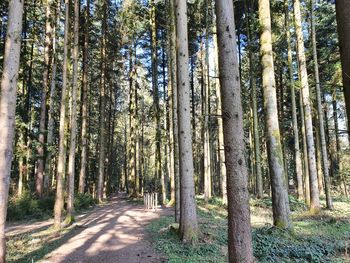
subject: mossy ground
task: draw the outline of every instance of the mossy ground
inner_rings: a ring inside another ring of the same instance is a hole
[[[290,198],[293,222],[293,231],[285,231],[272,227],[272,221],[271,202],[269,198],[251,201],[251,215],[253,230],[254,255],[259,262],[346,262],[350,262],[350,200],[339,197],[334,200],[334,211],[323,210],[316,216],[310,214],[305,205],[294,198]],[[198,215],[200,234],[197,244],[193,246],[182,244],[175,229],[168,226],[173,223],[173,217],[163,217],[157,221],[150,224],[148,229],[151,234],[155,248],[167,255],[170,263],[227,262],[227,217],[226,208],[221,205],[220,199],[212,199],[206,204],[202,199],[198,199]]]

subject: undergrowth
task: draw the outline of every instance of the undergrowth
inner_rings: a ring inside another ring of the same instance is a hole
[[[53,211],[55,200],[54,194],[50,194],[40,199],[36,197],[32,194],[27,191],[23,193],[21,197],[14,197],[10,198],[8,206],[7,215],[7,220],[10,221],[26,220],[31,219],[45,219],[50,217],[53,215]],[[91,195],[84,193],[86,194],[76,194],[74,201],[74,207],[77,212],[83,211],[92,207],[96,204],[96,202]]]
[[[291,208],[293,212],[293,232],[277,229],[266,223],[264,226],[256,224],[252,221],[254,254],[258,262],[274,263],[287,262],[317,262],[321,263],[336,262],[350,262],[347,250],[349,249],[350,243],[350,218],[338,217],[339,214],[346,214],[345,210],[340,211],[340,207],[350,210],[350,203],[344,202],[335,202],[335,210],[325,212],[317,217],[305,217],[307,207],[300,201],[294,198],[290,198]],[[225,206],[222,205],[219,199],[211,199],[207,204],[202,200],[198,200],[198,218],[200,230],[199,242],[195,245],[183,244],[179,239],[177,231],[170,227],[173,222],[173,217],[162,217],[157,221],[150,224],[148,228],[154,242],[154,247],[168,257],[170,263],[223,262],[227,262],[227,215]],[[270,215],[267,210],[271,210],[271,204],[267,197],[262,199],[251,201],[251,210],[254,217]],[[261,212],[266,210],[266,213]]]

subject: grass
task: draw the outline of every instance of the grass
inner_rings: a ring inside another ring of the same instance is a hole
[[[61,239],[68,240],[63,238],[68,235],[73,230],[74,232],[74,227],[70,227],[58,232],[50,228],[43,231],[38,232],[26,233],[21,235],[11,236],[7,242],[7,254],[8,252],[7,261],[10,262],[36,262],[41,259],[47,254],[65,242]]]
[[[317,216],[311,216],[303,203],[293,198],[290,199],[293,222],[293,231],[289,232],[277,229],[271,226],[272,221],[271,202],[267,197],[262,200],[251,200],[251,215],[253,230],[253,236],[254,254],[259,262],[334,262],[350,262],[349,252],[350,248],[350,201],[339,198],[334,200],[334,211],[324,210]],[[148,230],[151,234],[155,248],[166,255],[171,263],[220,262],[227,262],[227,217],[226,208],[222,206],[219,199],[213,199],[206,203],[198,198],[198,217],[200,230],[199,243],[193,246],[182,244],[179,240],[177,232],[173,227],[169,227],[173,222],[173,217],[164,217],[148,225]]]
[[[44,227],[21,234],[13,235],[7,237],[7,262],[16,262],[20,263],[31,262],[37,262],[42,259],[48,254],[66,242],[70,238],[77,234],[82,228],[77,225],[70,224],[74,221],[74,217],[66,219],[66,224],[68,226],[59,231],[56,230],[50,227]],[[12,206],[10,209],[11,213],[9,217],[8,216],[9,221],[19,223],[32,223],[39,220],[52,218],[53,203],[44,204],[44,200],[52,200],[48,198],[42,200],[34,199],[29,193],[20,198],[14,198],[10,201]],[[90,210],[95,206],[96,202],[89,194],[77,194],[74,203],[76,212],[78,213]]]

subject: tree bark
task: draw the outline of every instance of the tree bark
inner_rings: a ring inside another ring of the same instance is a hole
[[[314,0],[311,0],[311,28],[313,57],[315,78],[316,96],[317,105],[319,136],[320,134],[321,154],[322,167],[325,185],[326,203],[328,209],[332,209],[333,205],[330,188],[329,165],[328,160],[326,139],[325,134],[324,119],[322,103],[320,81],[318,63],[317,49],[316,36],[315,26],[314,7]]]
[[[167,206],[173,206],[176,201],[176,195],[174,162],[174,153],[175,149],[174,140],[174,134],[173,111],[173,95],[174,85],[175,69],[176,65],[173,64],[176,59],[176,54],[174,54],[173,50],[175,47],[172,39],[176,31],[174,22],[172,18],[174,11],[172,8],[172,0],[168,0],[167,3],[168,11],[168,15],[171,17],[168,21],[168,28],[167,35],[168,47],[167,51],[168,61],[167,65],[168,69],[168,92],[167,90],[168,98],[168,107],[169,129],[169,144],[168,148],[169,154],[169,168],[170,190],[170,200]]]
[[[224,142],[223,126],[222,113],[222,105],[221,96],[219,74],[220,76],[218,61],[218,55],[219,55],[218,51],[217,28],[216,23],[217,19],[214,12],[215,20],[214,24],[215,30],[215,34],[213,34],[213,38],[215,54],[214,62],[215,68],[214,70],[216,79],[215,84],[216,95],[217,103],[217,111],[218,119],[217,117],[218,133],[218,147],[219,155],[218,153],[219,159],[219,169],[221,186],[221,193],[223,201],[223,204],[227,204],[227,177],[225,161]]]
[[[256,192],[257,198],[263,198],[263,179],[261,169],[260,147],[259,132],[258,118],[257,93],[257,89],[255,81],[254,70],[254,58],[251,45],[252,40],[251,31],[251,20],[252,11],[248,11],[247,27],[248,43],[249,69],[249,80],[250,88],[252,92],[252,101],[253,121],[253,125],[254,147],[254,158],[255,160],[254,167],[256,178]]]
[[[38,152],[38,163],[36,173],[36,193],[40,198],[43,193],[44,182],[45,146],[46,120],[46,100],[49,83],[50,59],[50,50],[52,46],[52,28],[51,23],[52,17],[51,12],[51,8],[52,0],[46,0],[46,23],[45,30],[44,57],[44,65],[43,78],[41,98],[40,121],[39,122],[39,145],[37,150]]]
[[[304,47],[304,40],[303,36],[301,16],[300,11],[300,0],[294,0],[294,15],[296,31],[297,43],[297,50],[299,65],[300,74],[301,90],[303,101],[306,137],[308,156],[309,177],[310,183],[310,212],[316,214],[320,211],[320,206],[319,193],[317,179],[316,159],[313,132],[312,116],[310,94],[309,88],[307,68]]]
[[[190,94],[189,75],[188,64],[189,60],[188,49],[187,11],[187,5],[185,1],[181,0],[175,0],[176,20],[176,30],[177,36],[176,41],[177,52],[176,56],[177,60],[177,74],[178,108],[179,149],[180,183],[181,212],[180,217],[180,231],[181,237],[184,242],[189,241],[196,241],[198,237],[198,228],[196,207],[194,183],[193,155],[192,142],[192,137],[190,111]]]
[[[57,60],[57,43],[56,28],[59,24],[60,17],[59,12],[60,14],[60,2],[56,6],[55,17],[55,21],[52,30],[52,56],[51,60],[52,68],[51,76],[50,91],[50,98],[48,114],[47,135],[47,155],[45,159],[45,166],[44,185],[44,189],[49,190],[51,174],[52,174],[51,168],[52,162],[52,152],[54,128],[54,115],[55,111],[54,107],[55,103],[56,87]]]
[[[170,59],[172,67],[170,72],[173,86],[172,94],[173,106],[172,111],[173,117],[172,122],[173,126],[174,148],[173,152],[174,164],[174,175],[175,197],[175,222],[180,222],[180,208],[181,204],[180,195],[180,181],[179,146],[179,141],[178,118],[178,89],[177,84],[178,86],[177,73],[177,63],[176,40],[176,29],[175,0],[170,0],[170,9],[171,31],[171,54]]]
[[[66,155],[65,143],[66,139],[65,132],[66,106],[67,87],[68,59],[68,50],[69,28],[69,0],[65,0],[65,14],[64,37],[64,51],[63,62],[62,85],[61,101],[60,110],[59,140],[58,157],[57,169],[56,186],[56,196],[54,210],[54,227],[57,229],[61,228],[61,223],[62,211],[64,203],[64,194],[63,183],[65,171]]]
[[[285,18],[286,34],[288,49],[288,61],[289,79],[291,96],[292,110],[292,115],[293,135],[294,137],[295,167],[297,183],[297,195],[299,200],[303,199],[303,186],[302,175],[303,177],[301,154],[299,142],[299,134],[297,114],[296,98],[295,91],[295,87],[293,69],[292,51],[291,42],[291,38],[290,29],[288,0],[287,0],[285,10],[286,8]]]
[[[85,183],[87,163],[88,138],[88,118],[87,114],[88,108],[88,103],[89,81],[88,77],[89,67],[89,40],[90,6],[90,0],[87,0],[86,4],[85,17],[84,47],[83,62],[83,74],[82,97],[82,114],[81,137],[82,144],[81,151],[81,164],[79,178],[79,193],[84,193],[85,189]]]
[[[260,46],[261,60],[263,71],[262,75],[263,83],[264,103],[266,118],[266,135],[268,151],[271,184],[273,211],[273,220],[275,226],[283,228],[290,228],[291,226],[288,192],[286,187],[283,155],[280,134],[278,119],[276,91],[272,46],[271,26],[270,5],[270,0],[259,0],[259,16],[261,32],[260,39]]]
[[[100,123],[99,146],[99,164],[98,175],[97,196],[98,202],[101,203],[103,199],[103,189],[105,178],[105,153],[106,155],[105,146],[105,120],[106,92],[105,81],[106,75],[105,77],[106,71],[106,38],[107,20],[106,22],[107,16],[107,6],[106,0],[103,0],[102,9],[103,14],[102,23],[102,27],[101,60],[101,70],[100,93]]]
[[[300,103],[300,109],[301,129],[302,133],[303,149],[303,155],[304,173],[303,171],[304,177],[304,195],[307,205],[310,205],[310,196],[309,177],[308,158],[307,143],[306,141],[305,122],[303,104],[302,95],[300,91],[300,99],[299,97]]]
[[[22,29],[23,5],[24,1],[18,0],[10,0],[8,7],[8,20],[3,63],[1,85],[0,108],[0,139],[1,137],[0,146],[0,263],[5,263],[6,259],[6,249],[5,226],[7,211],[8,197],[13,149],[13,143],[15,131],[15,116],[17,89],[18,72],[20,61],[21,35]]]
[[[74,5],[74,36],[73,59],[73,83],[71,97],[71,105],[70,128],[70,144],[68,166],[68,191],[67,212],[67,216],[68,222],[74,221],[73,213],[74,211],[74,188],[75,166],[76,138],[77,130],[77,117],[76,113],[77,103],[78,76],[78,71],[79,49],[79,18],[80,0],[75,0]]]
[[[222,105],[223,125],[225,156],[225,160],[227,175],[228,213],[228,239],[229,263],[240,262],[254,262],[250,221],[248,182],[248,172],[245,160],[245,153],[243,123],[243,115],[241,99],[241,93],[237,53],[235,26],[233,7],[233,2],[229,0],[216,1],[217,32],[219,57],[220,85]]]
[[[212,196],[211,159],[211,153],[209,121],[210,88],[209,69],[209,23],[208,18],[209,14],[208,9],[209,9],[208,0],[205,0],[204,5],[205,3],[205,32],[204,30],[205,38],[204,52],[203,61],[203,66],[202,71],[203,69],[204,91],[203,98],[204,114],[203,118],[204,118],[204,162],[204,197],[207,202]]]
[[[161,178],[162,176],[161,150],[161,136],[160,115],[159,100],[158,77],[158,72],[157,49],[157,35],[156,12],[156,5],[154,0],[151,0],[151,14],[150,18],[151,30],[151,49],[152,57],[151,61],[152,67],[152,84],[154,105],[156,122],[156,141],[155,164],[155,169],[156,189],[157,192],[158,188],[158,180],[162,180],[161,181],[162,190],[167,190],[163,186],[165,181]],[[166,196],[166,191],[165,193],[161,193]]]

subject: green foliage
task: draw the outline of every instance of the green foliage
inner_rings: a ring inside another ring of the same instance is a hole
[[[259,262],[332,262],[332,258],[337,255],[337,253],[345,250],[346,242],[345,240],[337,239],[337,235],[320,238],[319,235],[310,236],[302,234],[298,232],[294,233],[275,228],[268,227],[264,227],[253,230],[254,255],[259,259]],[[311,223],[321,227],[316,221]],[[348,223],[346,227],[350,227]],[[334,226],[330,226],[332,229]]]
[[[208,238],[211,234],[205,230],[207,226],[201,225],[202,235],[199,240],[194,246],[180,241],[177,230],[169,226],[173,223],[173,217],[162,217],[159,221],[153,222],[148,226],[148,230],[151,232],[155,242],[154,245],[159,251],[167,255],[169,259],[168,263],[180,263],[203,262],[227,262],[226,258],[221,251],[222,246],[221,242],[213,242]],[[226,240],[222,240],[224,244],[227,242],[227,238]]]
[[[297,199],[295,196],[290,195],[289,198],[290,210],[293,211],[307,211],[308,209],[307,205],[302,201]]]
[[[49,217],[52,213],[54,205],[54,196],[50,195],[41,199],[36,199],[33,195],[26,191],[21,197],[14,197],[10,199],[7,212],[7,221],[13,221],[31,218],[37,219],[42,218]]]
[[[25,191],[21,197],[12,197],[9,201],[7,216],[7,221],[14,221],[26,219],[37,219],[48,218],[53,215],[53,211],[55,200],[55,195],[51,194],[40,199],[37,198],[29,192]],[[91,195],[87,194],[76,194],[74,202],[74,206],[76,211],[80,211],[88,209],[96,204],[96,202]]]
[[[74,207],[76,211],[80,211],[85,210],[92,207],[96,205],[96,201],[90,194],[84,193],[79,193],[75,195],[74,203]]]
[[[257,227],[254,222],[252,223],[253,229],[253,236],[254,254],[258,262],[325,262],[347,262],[344,257],[347,245],[350,239],[350,222],[328,211],[329,215],[325,213],[318,217],[305,217],[305,212],[306,206],[294,197],[290,197],[290,201],[294,219],[292,232],[283,230],[273,227],[269,224]],[[225,207],[222,206],[219,199],[213,198],[207,204],[202,200],[198,200],[198,218],[200,230],[199,242],[194,246],[182,243],[179,239],[177,229],[172,227],[173,217],[164,217],[150,224],[148,228],[154,242],[154,247],[169,257],[169,262],[227,262],[227,215]],[[252,217],[259,217],[259,221],[263,221],[263,217],[271,210],[271,202],[269,198],[258,199],[251,200],[252,210]],[[348,209],[350,203],[342,202],[337,202],[335,207],[340,209],[343,205]],[[255,206],[260,209],[254,209]]]
[[[209,204],[221,207],[225,207],[227,206],[223,204],[223,202],[222,198],[217,197],[213,197],[208,200],[208,204]]]
[[[299,200],[293,196],[291,194],[289,197],[290,210],[293,211],[306,211],[308,210],[307,206],[303,201]],[[255,207],[266,208],[272,208],[272,201],[270,197],[264,197],[260,199],[252,199],[250,200],[250,204]]]

